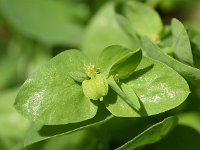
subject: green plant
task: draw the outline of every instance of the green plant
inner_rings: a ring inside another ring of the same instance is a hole
[[[163,2],[147,0],[146,4],[138,1],[110,1],[106,3],[102,7],[93,18],[83,34],[83,22],[87,20],[89,15],[85,7],[80,7],[83,13],[79,13],[71,11],[64,13],[68,6],[52,1],[48,3],[45,1],[36,3],[31,0],[33,7],[32,9],[27,9],[36,19],[38,15],[41,22],[45,20],[46,14],[40,15],[32,10],[39,9],[40,5],[57,10],[58,17],[50,11],[49,14],[54,16],[55,21],[49,26],[45,22],[38,26],[36,21],[29,18],[25,19],[27,15],[21,16],[20,5],[14,0],[12,4],[19,9],[7,9],[8,2],[4,0],[0,0],[0,6],[3,15],[8,16],[8,21],[10,21],[18,32],[22,32],[23,36],[27,36],[36,39],[42,43],[35,46],[34,43],[28,40],[23,41],[24,37],[17,37],[14,41],[21,46],[26,42],[25,47],[30,48],[29,52],[24,54],[24,58],[31,58],[33,52],[37,47],[37,52],[45,48],[47,52],[44,57],[45,61],[49,56],[50,46],[56,44],[76,45],[81,50],[71,49],[62,52],[54,57],[32,73],[21,87],[16,97],[14,105],[17,111],[32,122],[32,124],[25,137],[25,145],[41,146],[45,149],[53,149],[50,145],[55,145],[57,139],[61,142],[60,146],[65,145],[69,148],[79,150],[82,146],[85,149],[110,149],[125,150],[145,148],[143,146],[167,139],[170,131],[180,125],[186,125],[194,129],[199,131],[198,111],[195,109],[187,108],[191,102],[182,103],[187,99],[198,99],[198,94],[200,75],[200,65],[199,61],[200,51],[198,30],[195,28],[190,28],[186,30],[184,25],[178,20],[173,18],[170,25],[164,24],[159,15],[151,6],[162,5]],[[76,137],[80,137],[83,141],[76,145],[71,144]],[[16,13],[23,22],[19,22],[14,19],[12,11],[16,11]],[[8,142],[0,137],[0,141],[5,148]],[[59,137],[45,143],[40,142],[54,137]],[[89,136],[92,137],[89,144],[84,143]],[[29,29],[23,27],[31,21],[32,21]],[[192,117],[194,125],[187,123]],[[58,33],[54,28],[58,22]],[[102,3],[98,2],[95,6],[96,9]],[[75,7],[75,3],[66,1],[71,5]],[[22,0],[25,6],[29,3]],[[89,7],[94,11],[91,4]],[[80,36],[83,40],[81,44]],[[21,70],[25,70],[24,65]],[[67,17],[67,21],[63,18]],[[33,60],[37,58],[37,54]],[[180,105],[177,109],[173,109]],[[196,142],[194,145],[196,149]]]
[[[58,55],[34,74],[25,82],[16,98],[15,106],[23,115],[32,120],[46,125],[63,124],[78,122],[94,117],[96,113],[98,105],[98,102],[94,101],[99,99],[103,101],[106,107],[113,115],[123,117],[131,117],[153,115],[170,109],[177,106],[185,100],[189,93],[189,89],[185,80],[173,70],[164,64],[142,56],[141,51],[135,51],[135,52],[120,46],[110,46],[102,51],[97,61],[96,67],[93,65],[86,66],[91,62],[79,51],[75,50],[69,50]],[[86,65],[85,73],[84,70],[85,64]],[[174,84],[174,82],[178,82],[179,84]]]

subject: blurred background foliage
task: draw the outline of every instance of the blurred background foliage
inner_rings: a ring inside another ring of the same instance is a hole
[[[58,53],[70,48],[83,49],[84,37],[91,21],[100,8],[106,6],[109,0],[0,0],[0,150],[36,150],[34,149],[42,150],[66,150],[107,150],[116,148],[123,144],[151,125],[161,120],[168,115],[177,115],[179,119],[179,123],[173,131],[163,139],[157,143],[145,146],[138,149],[145,150],[145,149],[152,150],[174,150],[198,150],[200,146],[200,86],[196,83],[190,83],[190,87],[192,92],[186,101],[182,105],[175,109],[158,115],[146,118],[115,118],[104,124],[90,129],[84,130],[67,135],[58,137],[31,145],[23,148],[23,141],[26,131],[31,123],[19,115],[13,107],[14,100],[19,88],[30,74],[36,69]],[[187,28],[193,49],[199,52],[200,42],[200,0],[139,0],[150,6],[156,8],[165,24],[168,24],[173,17],[177,18],[183,22]],[[105,39],[98,39],[98,35],[95,37],[102,42],[106,42]],[[194,53],[194,57],[199,58],[198,53]],[[196,63],[200,66],[200,61],[198,58]],[[127,45],[131,41],[125,41]],[[115,2],[120,0],[111,0]]]

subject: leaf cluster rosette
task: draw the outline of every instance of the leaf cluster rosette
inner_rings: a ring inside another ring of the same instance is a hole
[[[169,37],[167,29],[162,23],[160,18],[156,11],[146,5],[136,1],[130,1],[126,2],[120,2],[121,6],[113,2],[109,2],[103,7],[99,11],[92,20],[85,33],[82,46],[83,52],[78,50],[68,50],[59,54],[44,65],[29,77],[21,88],[16,98],[15,107],[20,113],[33,122],[32,126],[28,131],[25,141],[25,145],[27,145],[53,137],[100,125],[116,117],[140,117],[158,114],[174,108],[184,102],[190,92],[188,85],[185,79],[199,79],[199,69],[195,68],[188,36],[184,26],[177,20],[173,18]],[[177,123],[177,117],[169,117],[152,126],[119,148],[117,149],[133,149],[148,144],[156,142],[170,132]],[[173,53],[173,58],[164,52]],[[168,37],[172,42],[170,46],[167,41]],[[163,47],[162,51],[159,47]]]
[[[94,72],[89,75],[88,68],[91,69],[91,65],[90,61],[81,51],[75,50],[68,50],[56,56],[30,76],[21,88],[16,98],[15,107],[22,115],[31,120],[46,125],[64,124],[81,122],[92,118],[96,115],[98,107],[102,100],[104,105],[114,116],[123,117],[132,117],[147,116],[157,114],[166,111],[175,107],[182,103],[187,97],[189,93],[189,89],[185,80],[175,71],[162,63],[143,56],[141,50],[131,50],[122,46],[114,45],[106,48],[102,51],[94,65],[97,67],[92,66]],[[85,87],[84,83],[85,81],[89,82]]]

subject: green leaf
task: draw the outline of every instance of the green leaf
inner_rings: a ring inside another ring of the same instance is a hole
[[[162,62],[166,64],[170,67],[177,71],[177,72],[185,78],[191,80],[200,80],[200,70],[196,68],[190,66],[182,63],[169,56],[163,52],[162,51],[160,48],[153,44],[150,40],[146,38],[142,38],[142,49],[146,52],[148,56],[154,59]]]
[[[134,107],[138,110],[140,107],[140,103],[139,99],[130,85],[129,85],[122,83],[121,86],[122,91],[124,92],[127,97],[129,97],[127,102],[134,106],[136,106]]]
[[[81,85],[76,82],[69,76],[68,72],[78,71],[83,72],[84,68],[84,64],[88,64],[88,61],[84,55],[80,51],[76,50],[68,50],[58,55],[52,59],[45,65],[38,70],[31,76],[26,81],[19,92],[16,98],[15,104],[15,108],[23,115],[31,120],[45,124],[64,124],[78,122],[89,119],[95,116],[97,109],[97,105],[84,96]]]
[[[130,57],[126,58],[124,58],[119,61],[115,64],[113,66],[111,69],[111,75],[112,73],[117,74],[118,78],[121,79],[125,79],[129,77],[135,70],[139,64],[142,58],[142,52],[143,51],[139,50],[131,53],[133,54]]]
[[[74,80],[78,82],[82,82],[87,79],[87,77],[86,73],[78,71],[73,71],[68,73],[70,77]]]
[[[80,41],[83,30],[83,25],[77,22],[80,20],[80,15],[74,10],[74,6],[75,7],[84,14],[86,14],[87,10],[77,4],[73,4],[68,1],[66,5],[64,2],[60,2],[53,0],[0,0],[0,12],[9,24],[16,30],[24,35],[43,42],[50,44],[66,44],[75,45],[80,44]]]
[[[88,27],[83,38],[82,48],[84,53],[91,57],[94,61],[96,60],[103,49],[111,45],[115,45],[118,44],[131,48],[135,50],[135,49],[139,48],[139,41],[136,37],[131,39],[127,34],[126,35],[120,25],[118,23],[116,16],[114,3],[110,2],[110,3],[105,4],[97,13],[93,18]]]
[[[109,112],[102,108],[103,109],[98,109],[97,115],[93,118],[82,122],[77,123],[73,123],[62,125],[46,125],[36,124],[38,123],[33,124],[31,128],[29,129],[25,138],[24,144],[27,145],[33,144],[33,143],[37,142],[54,137],[61,135],[63,135],[70,134],[70,133],[84,129],[102,124],[114,117],[112,116],[111,116]]]
[[[180,61],[185,62],[191,65],[193,65],[193,59],[192,52],[190,44],[190,41],[187,33],[185,29],[183,24],[179,21],[177,19],[173,19],[171,25],[172,31],[173,43],[172,48],[175,54],[175,55]]]
[[[174,128],[177,123],[177,118],[175,117],[169,117],[163,120],[163,121],[156,124],[147,129],[143,132],[131,140],[115,150],[132,150],[138,147],[144,146],[145,145],[154,143],[158,141],[164,137]]]
[[[105,74],[105,76],[108,76],[110,74],[118,74],[119,78],[126,78],[131,75],[136,68],[140,61],[142,57],[142,55],[141,51],[138,51],[134,52],[131,50],[122,46],[117,45],[113,45],[108,47],[103,50],[98,58],[97,63],[97,68],[99,68],[101,73]]]
[[[163,26],[160,18],[158,14],[155,10],[148,6],[142,3],[135,1],[131,1],[124,3],[124,7],[123,9],[125,17],[129,20],[131,27],[132,25],[132,30],[137,31],[135,32],[141,36],[146,36],[150,38],[151,40],[155,41],[159,40],[159,35],[162,30]]]
[[[108,82],[112,89],[125,101],[128,105],[134,109],[136,109],[138,111],[140,108],[140,103],[138,98],[136,94],[135,94],[133,90],[130,86],[123,83],[120,85],[117,84],[114,79],[113,76],[111,76],[108,78]],[[106,100],[104,101],[108,101],[106,99],[108,99],[111,97],[108,97],[104,99]]]
[[[107,96],[104,101],[108,110],[115,116],[123,117],[127,117],[146,116],[157,114],[171,109],[181,104],[187,97],[190,92],[189,88],[186,81],[175,71],[166,65],[160,62],[153,60],[149,58],[144,57],[140,63],[133,74],[126,80],[123,82],[131,86],[133,90],[139,98],[141,106],[140,110],[136,111],[129,106],[121,97],[116,95],[112,90],[109,91]]]
[[[115,45],[107,47],[100,53],[100,54],[97,60],[97,68],[99,68],[101,73],[102,73],[103,75],[104,73],[107,78],[109,74],[112,67],[116,64],[121,60],[125,60],[132,55],[133,52],[129,49],[121,46]]]

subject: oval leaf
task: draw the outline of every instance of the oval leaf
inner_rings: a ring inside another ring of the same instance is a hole
[[[74,80],[78,82],[82,82],[87,79],[88,79],[87,75],[83,72],[77,71],[73,71],[68,73],[70,77]]]
[[[32,75],[24,84],[18,94],[16,98],[15,104],[15,108],[23,115],[31,120],[45,124],[64,124],[78,122],[89,119],[95,116],[97,110],[97,106],[84,96],[81,85],[76,82],[67,73],[77,71],[83,72],[84,66],[88,62],[84,55],[80,51],[74,50],[68,50],[58,55],[52,59],[45,65]]]
[[[173,43],[172,48],[174,52],[176,57],[181,61],[185,62],[191,65],[193,65],[193,59],[192,52],[190,44],[190,41],[187,33],[185,29],[183,24],[179,21],[177,19],[173,19],[172,22],[171,26],[172,28],[172,33]]]
[[[121,83],[121,86],[116,83],[113,77],[114,76],[110,76],[108,79],[108,82],[111,87],[116,93],[117,94],[131,107],[134,109],[139,110],[140,108],[140,104],[139,100],[137,96],[134,92],[132,88],[130,86],[123,83]],[[106,99],[105,100],[106,102]]]
[[[136,111],[133,109],[118,96],[115,96],[111,90],[108,95],[104,101],[108,109],[113,115],[122,117],[126,117],[147,116],[157,114],[171,109],[181,104],[187,97],[190,92],[189,88],[186,81],[176,72],[172,69],[166,65],[160,62],[153,60],[149,58],[144,57],[133,74],[126,82],[126,84],[130,85],[138,97],[141,103],[141,107],[139,111]]]
[[[106,75],[104,76],[108,76],[108,75],[113,73],[118,75],[120,79],[121,78],[126,78],[131,75],[138,65],[142,57],[142,55],[141,51],[136,51],[134,52],[131,50],[122,46],[117,45],[113,45],[108,47],[103,50],[98,58],[97,63],[97,68],[100,68],[100,72],[104,74]]]
[[[113,73],[117,73],[118,78],[121,79],[125,79],[127,78],[132,74],[139,64],[142,58],[142,52],[141,50],[137,50],[139,51],[132,52],[131,56],[130,56],[127,58],[122,59],[114,65],[111,69],[111,74]]]

